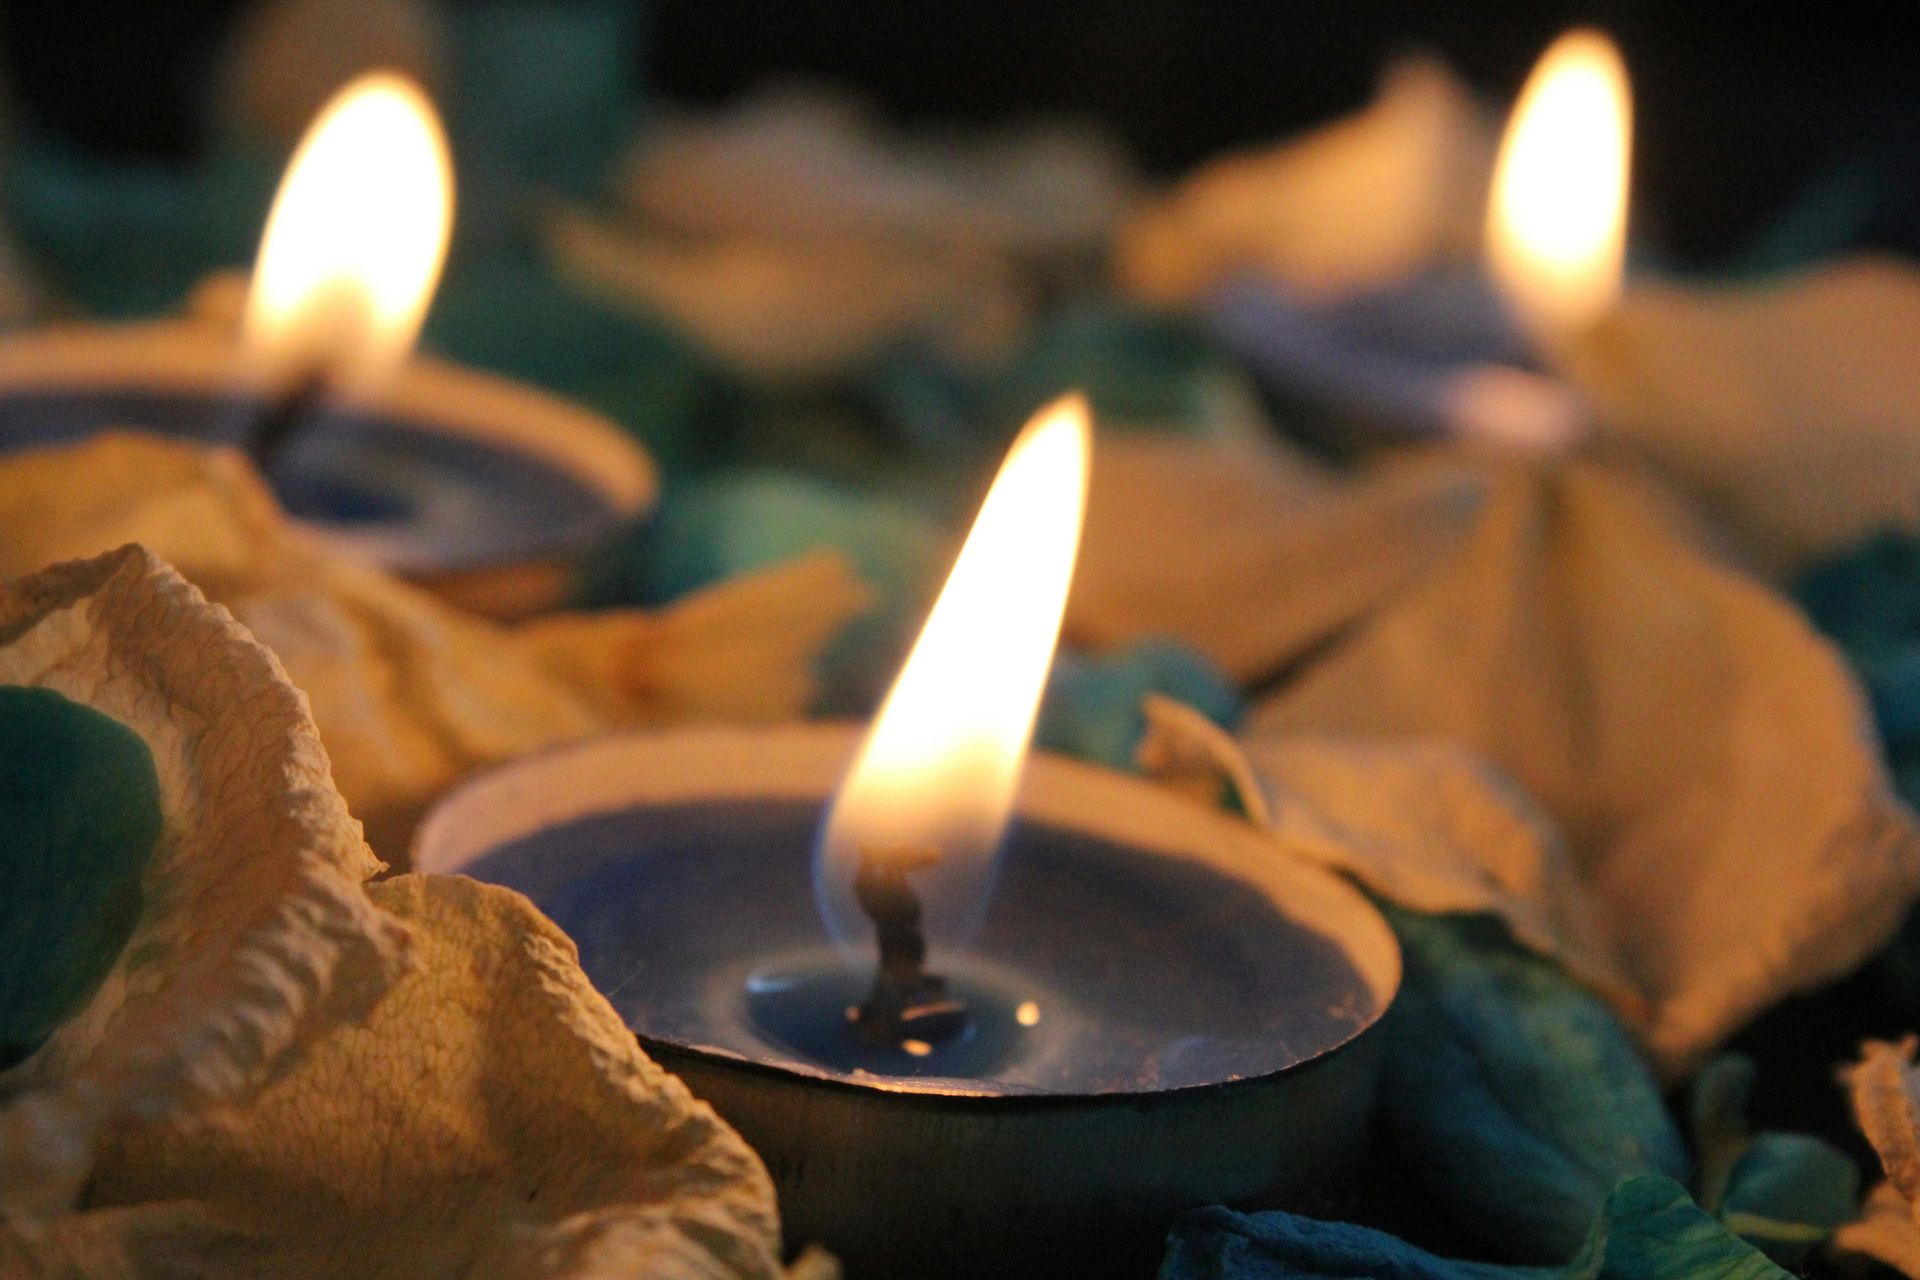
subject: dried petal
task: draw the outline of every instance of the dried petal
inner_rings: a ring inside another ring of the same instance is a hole
[[[1909,1277],[1920,1277],[1920,1223],[1916,1222],[1912,1205],[1892,1183],[1882,1183],[1870,1194],[1859,1219],[1836,1230],[1832,1240],[1833,1249],[1842,1254],[1859,1255],[1879,1261]]]
[[[1920,1038],[1910,1036],[1897,1043],[1869,1041],[1862,1045],[1862,1060],[1844,1073],[1851,1091],[1857,1122],[1878,1154],[1890,1183],[1910,1201],[1920,1202],[1920,1072],[1912,1065]]]
[[[96,1132],[121,1118],[168,1118],[246,1094],[297,1060],[302,1045],[325,1028],[361,1018],[405,967],[407,929],[369,903],[360,883],[379,868],[332,784],[327,759],[301,696],[275,659],[222,610],[141,548],[132,547],[56,567],[0,588],[0,683],[43,687],[114,718],[137,732],[153,752],[164,827],[141,878],[142,909],[129,940],[99,989],[31,1056],[0,1079],[0,1215],[28,1219],[69,1209],[91,1165]]]
[[[1860,258],[1779,283],[1704,288],[1672,284],[1629,290],[1618,313],[1568,353],[1569,368],[1606,409],[1609,430],[1706,503],[1741,537],[1743,551],[1764,567],[1785,574],[1886,528],[1920,529],[1920,379],[1911,356],[1914,333],[1920,332],[1920,270],[1891,260]]]
[[[417,816],[445,789],[471,770],[525,752],[623,725],[700,717],[773,717],[800,712],[813,694],[812,657],[867,602],[866,594],[843,560],[824,556],[713,587],[655,615],[630,610],[554,618],[514,629],[467,614],[419,589],[320,547],[289,524],[239,454],[144,436],[120,435],[0,459],[0,574],[27,571],[51,559],[98,552],[109,538],[148,540],[273,650],[305,695],[333,758],[334,777],[378,849],[398,861]]]
[[[1492,122],[1448,68],[1430,59],[1409,59],[1390,69],[1374,102],[1354,115],[1266,150],[1230,156],[1202,169],[1121,230],[1115,268],[1126,287],[1155,302],[1188,302],[1234,273],[1258,272],[1311,294],[1339,294],[1388,283],[1438,263],[1463,257],[1477,244],[1494,143]]]
[[[1480,521],[1415,588],[1382,605],[1256,713],[1248,735],[1452,740],[1479,754],[1530,792],[1563,831],[1595,925],[1650,1005],[1640,1033],[1665,1067],[1682,1068],[1767,1004],[1848,970],[1888,938],[1920,887],[1920,836],[1893,794],[1859,693],[1838,654],[1782,599],[1717,565],[1676,537],[1660,502],[1617,471],[1580,464],[1502,470]]]
[[[370,1278],[456,1275],[476,1280],[616,1280],[637,1275],[672,1280],[778,1276],[778,1231],[770,1181],[756,1157],[711,1111],[644,1055],[628,1029],[580,971],[572,942],[517,893],[458,877],[403,876],[370,887],[374,903],[414,930],[419,964],[359,1026],[330,1029],[310,1045],[299,1066],[247,1105],[182,1123],[133,1124],[117,1132],[92,1180],[87,1209],[67,1230],[137,1207],[191,1201],[201,1221],[224,1227],[228,1246],[206,1255],[204,1276],[353,1274]],[[125,1244],[133,1252],[174,1245],[171,1231]],[[125,1226],[109,1221],[99,1235],[125,1234]]]

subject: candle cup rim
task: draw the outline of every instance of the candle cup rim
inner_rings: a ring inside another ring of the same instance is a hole
[[[650,509],[658,495],[660,477],[651,456],[629,433],[594,411],[531,384],[427,355],[414,355],[388,394],[373,401],[340,400],[321,415],[525,458],[565,478],[593,500],[596,508],[509,546],[470,556],[454,546],[437,546],[411,555],[375,555],[390,568],[407,573],[460,573],[524,564],[584,550]],[[258,401],[261,393],[241,377],[237,340],[205,319],[176,318],[152,321],[49,326],[0,338],[0,403],[91,396],[146,396],[158,401],[205,402],[216,415]],[[303,529],[353,545],[340,525],[288,516]],[[214,447],[230,441],[151,430],[152,434]],[[141,430],[140,423],[103,423],[75,439],[89,439],[112,429]],[[17,450],[0,434],[0,456]]]
[[[1016,811],[1021,817],[1112,840],[1154,857],[1185,858],[1251,886],[1282,916],[1337,946],[1372,999],[1372,1008],[1342,1037],[1274,1070],[1160,1089],[1036,1090],[996,1086],[991,1091],[964,1092],[965,1078],[875,1076],[869,1080],[795,1062],[762,1060],[724,1049],[636,1031],[639,1041],[720,1066],[769,1073],[815,1084],[902,1096],[1066,1105],[1169,1097],[1276,1079],[1318,1064],[1376,1028],[1396,997],[1403,972],[1399,946],[1384,918],[1360,890],[1334,872],[1282,853],[1268,835],[1232,815],[1213,810],[1138,777],[1062,755],[1036,751],[1028,762],[1028,779],[1044,774],[1065,787],[1023,789]],[[839,775],[830,768],[822,791],[822,761],[850,762],[865,727],[857,722],[807,721],[758,726],[713,725],[605,734],[545,749],[479,772],[440,800],[417,828],[410,851],[413,869],[430,874],[459,874],[489,852],[550,826],[639,807],[746,799],[825,802]],[[753,765],[710,771],[712,790],[663,792],[659,776],[625,758],[637,752],[711,753],[710,758],[739,760],[744,743],[754,764],[789,769],[781,789],[753,785]],[[1106,808],[1085,804],[1073,786],[1128,789],[1157,821],[1146,836],[1130,833]],[[563,802],[553,783],[563,779],[578,792],[612,777],[628,789],[606,791],[604,803],[587,807]],[[1278,898],[1280,884],[1297,898],[1332,908],[1339,916],[1323,921]],[[1203,833],[1176,840],[1161,823]],[[1237,852],[1247,863],[1237,868],[1230,854]],[[504,828],[491,819],[511,815]]]
[[[980,1082],[963,1077],[888,1077],[856,1078],[792,1064],[758,1059],[733,1051],[634,1032],[636,1039],[646,1051],[695,1058],[712,1068],[731,1069],[816,1087],[898,1099],[903,1106],[990,1108],[1000,1111],[1040,1111],[1083,1108],[1107,1104],[1127,1107],[1213,1096],[1224,1091],[1250,1091],[1314,1069],[1343,1054],[1376,1028],[1384,1010],[1343,1039],[1305,1058],[1267,1072],[1174,1086],[1097,1090],[1048,1090],[1015,1088],[990,1081],[992,1087],[980,1088]]]

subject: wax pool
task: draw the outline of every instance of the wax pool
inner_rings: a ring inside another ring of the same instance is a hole
[[[642,1038],[763,1062],[826,1079],[915,1078],[948,1092],[969,1082],[994,1093],[1086,1094],[1161,1091],[1274,1073],[1317,1056],[1353,1037],[1378,1014],[1376,995],[1337,944],[1277,911],[1259,891],[1212,868],[1127,847],[1101,837],[1029,822],[1016,825],[1003,854],[991,906],[977,938],[964,950],[934,948],[931,960],[973,1007],[971,1033],[920,1053],[870,1048],[846,1022],[845,1008],[864,997],[869,973],[846,963],[822,932],[811,886],[811,848],[821,809],[812,801],[735,799],[617,809],[548,826],[485,853],[463,870],[522,891],[577,941],[586,973]]]

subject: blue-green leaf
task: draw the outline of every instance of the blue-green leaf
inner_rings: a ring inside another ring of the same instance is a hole
[[[29,1055],[100,984],[129,938],[141,908],[140,877],[162,829],[158,782],[150,750],[139,736],[121,723],[47,689],[0,686],[0,1070]]]
[[[1788,1274],[1693,1203],[1679,1185],[1664,1177],[1645,1176],[1625,1181],[1611,1193],[1569,1264],[1545,1267],[1506,1266],[1443,1259],[1378,1230],[1347,1224],[1329,1223],[1279,1212],[1241,1214],[1217,1207],[1191,1213],[1173,1232],[1160,1280],[1785,1280]]]
[[[1465,1230],[1505,1258],[1552,1262],[1572,1255],[1611,1189],[1629,1175],[1656,1173],[1683,1180],[1690,1164],[1681,1136],[1665,1110],[1657,1082],[1611,1011],[1550,961],[1520,950],[1489,917],[1435,917],[1391,910],[1406,959],[1406,979],[1387,1026],[1391,1038],[1381,1104],[1382,1128],[1408,1176]]]

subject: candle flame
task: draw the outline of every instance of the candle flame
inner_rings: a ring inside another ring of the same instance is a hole
[[[1486,228],[1487,265],[1507,302],[1536,339],[1549,343],[1577,334],[1609,313],[1618,298],[1624,268],[1631,141],[1631,94],[1624,63],[1615,44],[1600,32],[1581,29],[1563,35],[1545,52],[1523,89],[1507,129],[1495,168]]]
[[[885,701],[825,819],[815,863],[815,886],[827,927],[843,945],[867,931],[849,888],[862,851],[935,850],[938,863],[913,875],[933,938],[962,936],[973,927],[990,891],[993,856],[1011,814],[1060,629],[1082,527],[1091,457],[1092,425],[1083,398],[1071,394],[1037,413],[1014,441],[922,631]]]
[[[447,141],[431,102],[417,84],[392,73],[370,73],[349,83],[324,107],[298,146],[273,202],[257,259],[244,320],[245,346],[266,386],[276,391],[319,375],[342,394],[374,393],[403,364],[417,337],[445,259],[452,221],[453,179]]]

